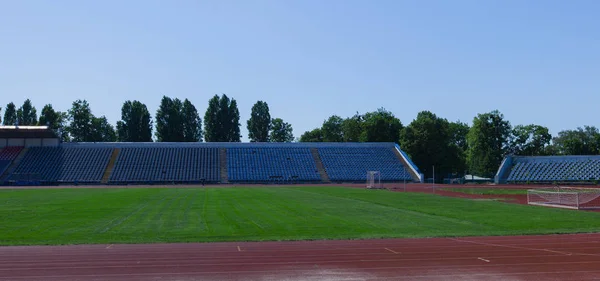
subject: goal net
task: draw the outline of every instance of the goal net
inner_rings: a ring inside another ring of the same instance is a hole
[[[381,173],[378,171],[368,171],[367,174],[367,181],[366,185],[368,189],[379,189],[383,188],[382,184],[381,183]]]
[[[527,194],[528,204],[533,205],[537,205],[555,207],[574,209],[600,209],[600,189],[592,188],[564,187],[557,186],[552,188],[532,189],[528,190]]]

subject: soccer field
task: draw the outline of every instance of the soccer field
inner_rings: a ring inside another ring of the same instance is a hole
[[[331,187],[282,187],[278,188],[141,188],[0,190],[0,244],[9,245],[107,243],[199,242],[322,239],[340,239],[485,235],[537,234],[600,231],[600,213],[565,210],[488,201],[481,201],[444,197],[428,194]]]

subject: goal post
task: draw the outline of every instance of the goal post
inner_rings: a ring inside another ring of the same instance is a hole
[[[367,171],[367,180],[366,185],[367,189],[379,189],[383,188],[383,186],[381,182],[381,175],[380,171]]]
[[[533,205],[555,207],[573,209],[600,209],[600,189],[596,188],[561,187],[552,187],[554,188],[531,189],[527,190],[527,198],[528,204]]]

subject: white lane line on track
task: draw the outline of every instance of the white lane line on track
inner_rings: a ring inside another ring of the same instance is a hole
[[[399,252],[394,251],[388,248],[383,248],[386,250],[390,252],[395,254],[399,254]]]
[[[480,257],[478,257],[478,261],[479,260],[489,263],[491,261]]]
[[[542,249],[526,247],[509,245],[504,245],[481,242],[480,242],[465,240],[450,238],[449,237],[450,240],[463,243],[469,243],[488,246],[507,248],[508,248],[537,251],[541,251],[559,254],[569,256],[573,255],[578,253],[565,252],[563,251],[558,251],[547,249]]]

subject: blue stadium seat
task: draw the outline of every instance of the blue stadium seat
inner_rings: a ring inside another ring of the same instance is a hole
[[[372,147],[367,146],[363,147],[329,147],[319,148],[319,153],[330,180],[335,181],[347,181],[351,182],[358,181],[366,181],[367,175],[367,171],[381,171],[381,181],[398,181],[405,180],[409,181],[413,179],[410,174],[399,160],[391,147]]]
[[[96,183],[100,182],[111,155],[112,149],[104,147],[92,148],[68,147],[31,147],[9,178],[9,180],[32,180],[44,182],[63,182]]]
[[[523,182],[559,182],[600,180],[600,156],[553,156],[551,157],[515,157],[507,181],[516,183]]]
[[[122,148],[117,158],[114,169],[110,178],[110,182],[120,182],[127,183],[178,182],[187,183],[200,182],[204,179],[206,183],[219,181],[219,148],[187,147],[147,147],[132,147]]]
[[[231,148],[227,149],[227,161],[229,181],[234,182],[303,182],[320,181],[321,178],[309,148],[280,148],[282,147],[268,148],[253,147],[251,148]]]

